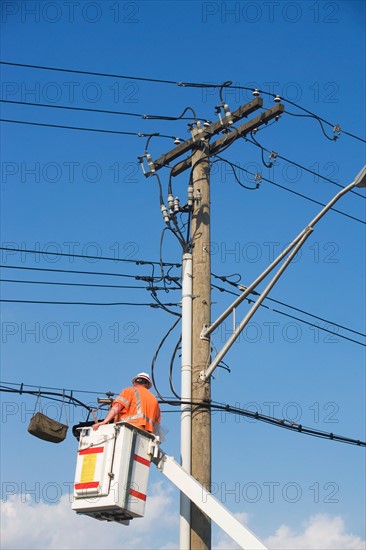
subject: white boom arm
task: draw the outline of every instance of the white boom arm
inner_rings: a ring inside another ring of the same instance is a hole
[[[173,457],[166,455],[163,451],[159,451],[158,457],[153,459],[159,470],[175,485],[199,508],[207,515],[221,528],[238,544],[245,550],[267,550],[267,547],[247,528],[240,523],[225,507],[225,506],[210,493],[194,478],[185,471],[176,461]]]

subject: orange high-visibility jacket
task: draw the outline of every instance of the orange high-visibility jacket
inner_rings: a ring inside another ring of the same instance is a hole
[[[157,433],[157,429],[161,418],[159,405],[156,398],[146,387],[138,385],[136,386],[125,388],[117,398],[113,402],[112,406],[116,404],[120,405],[121,407],[119,414],[114,417],[114,422],[124,420],[140,428],[152,433]]]

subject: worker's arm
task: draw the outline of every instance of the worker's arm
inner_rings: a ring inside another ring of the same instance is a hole
[[[107,424],[117,415],[118,415],[122,407],[122,405],[118,403],[115,403],[111,408],[108,413],[105,419],[102,421],[95,423],[92,427],[93,430],[97,430],[99,426]]]

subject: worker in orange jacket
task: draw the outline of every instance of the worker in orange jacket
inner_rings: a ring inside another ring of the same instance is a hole
[[[161,417],[160,408],[157,399],[149,390],[152,386],[151,379],[147,373],[141,372],[132,379],[133,386],[123,389],[119,396],[113,402],[111,408],[103,421],[96,423],[92,426],[93,430],[97,430],[99,426],[107,424],[113,420],[114,422],[125,421],[151,433],[159,434],[159,429]]]

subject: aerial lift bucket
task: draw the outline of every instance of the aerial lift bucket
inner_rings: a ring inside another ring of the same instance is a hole
[[[79,437],[79,444],[74,485],[74,501],[71,508],[78,513],[92,517],[99,520],[113,521],[128,525],[131,519],[144,516],[147,493],[147,489],[151,460],[154,453],[156,457],[158,450],[158,441],[155,436],[126,422],[119,422],[115,424],[101,425],[96,432],[90,427],[78,427]]]

